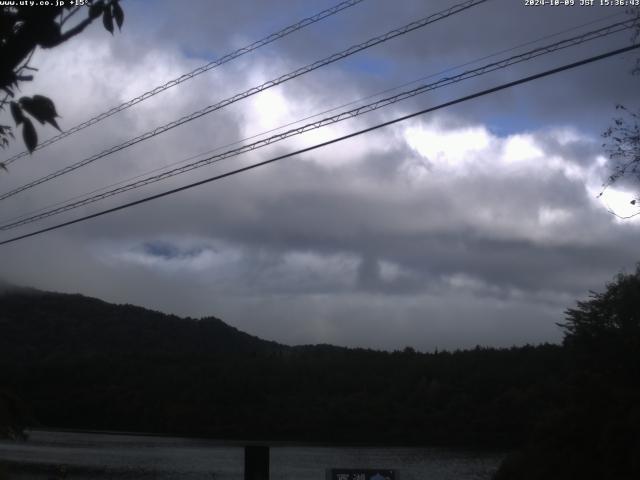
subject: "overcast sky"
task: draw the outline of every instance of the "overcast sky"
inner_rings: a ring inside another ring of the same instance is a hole
[[[118,303],[129,303],[186,316],[215,316],[251,334],[289,344],[324,343],[390,349],[412,346],[420,350],[465,348],[479,345],[506,346],[560,340],[563,311],[623,270],[635,269],[640,221],[616,219],[597,196],[610,168],[600,134],[610,125],[618,103],[638,107],[638,78],[629,75],[637,54],[630,53],[429,114],[327,147],[130,209],[0,247],[0,276],[12,283],[63,292],[76,292]],[[624,19],[623,9],[611,7],[526,7],[521,0],[493,0],[236,103],[0,203],[1,222],[304,118],[434,74],[427,82]],[[46,94],[56,102],[63,130],[167,81],[338,2],[263,0],[214,1],[130,0],[123,3],[126,17],[122,32],[110,36],[99,22],[62,47],[35,53],[36,81],[22,86],[24,94]],[[0,191],[7,191],[189,113],[387,31],[454,5],[454,0],[367,0],[356,6],[167,91],[11,165],[9,173],[0,175]],[[510,80],[631,44],[628,31],[422,95],[357,119],[334,125],[37,223],[0,234],[5,239],[311,145]],[[630,191],[608,189],[605,202],[621,214],[629,214]],[[477,59],[561,32],[557,35],[488,59]],[[55,135],[53,128],[41,127],[41,139]],[[476,62],[443,75],[438,72],[470,62]],[[23,149],[17,140],[4,157]]]

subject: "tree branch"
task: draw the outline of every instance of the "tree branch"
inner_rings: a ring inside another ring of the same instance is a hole
[[[80,6],[76,6],[78,7],[73,8],[67,16],[61,19],[60,23],[59,24],[61,28],[67,20],[73,16],[78,12],[80,8],[84,8]]]
[[[49,47],[50,48],[58,45],[77,35],[83,31],[86,27],[92,23],[93,19],[88,17],[77,25],[71,29],[66,32],[61,34],[59,40]]]

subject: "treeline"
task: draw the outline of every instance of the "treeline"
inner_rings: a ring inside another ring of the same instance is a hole
[[[96,356],[79,362],[68,358],[28,363],[6,369],[3,375],[18,395],[31,405],[35,419],[45,426],[203,435],[221,438],[248,438],[380,443],[456,444],[460,445],[483,444],[512,445],[523,439],[531,422],[542,409],[551,388],[561,388],[561,377],[541,366],[543,357],[547,364],[560,361],[560,350],[556,347],[539,347],[528,350],[481,350],[455,354],[421,355],[410,353],[382,354],[364,351],[330,352],[310,348],[278,353],[255,353],[246,358],[233,355],[190,356],[129,354],[114,357]],[[550,375],[558,376],[556,382],[550,382]]]
[[[565,375],[563,352],[559,346],[548,345],[497,350],[481,348],[467,351],[422,354],[409,348],[396,353],[322,346],[288,347],[247,335],[215,319],[184,319],[130,306],[119,306],[80,296],[16,290],[0,298],[0,382],[25,402],[35,424],[48,427],[137,431],[233,438],[249,438],[392,444],[478,445],[512,446],[527,436],[535,418],[562,389]]]
[[[603,293],[593,293],[588,301],[578,302],[575,308],[567,310],[564,331],[563,354],[567,362],[564,393],[555,399],[540,413],[530,435],[522,448],[507,458],[496,476],[496,480],[537,480],[541,478],[552,480],[578,479],[583,480],[636,480],[640,478],[640,263],[634,274],[619,274]]]

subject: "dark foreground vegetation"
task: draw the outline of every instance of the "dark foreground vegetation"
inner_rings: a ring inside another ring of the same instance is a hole
[[[542,345],[503,349],[481,348],[455,352],[419,353],[409,348],[394,353],[323,346],[288,347],[247,335],[214,318],[184,319],[127,305],[114,305],[78,295],[65,295],[13,288],[0,294],[0,435],[17,436],[26,425],[63,428],[137,431],[231,438],[382,444],[516,447],[520,449],[506,460],[496,477],[500,479],[640,479],[640,273],[618,277],[604,292],[568,311],[563,345]]]
[[[577,307],[567,311],[563,348],[566,376],[563,392],[539,413],[530,436],[520,451],[507,458],[496,476],[496,480],[570,479],[591,480],[631,480],[640,478],[640,265],[634,274],[617,276],[604,293],[594,293],[589,301],[578,302]]]

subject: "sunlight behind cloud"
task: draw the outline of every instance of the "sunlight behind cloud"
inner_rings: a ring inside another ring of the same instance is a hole
[[[486,128],[477,126],[446,130],[437,125],[427,124],[408,127],[405,131],[405,139],[410,147],[424,157],[437,168],[443,168],[456,170],[475,160],[477,154],[489,148],[492,138]]]
[[[508,164],[530,161],[543,155],[543,153],[536,145],[533,136],[529,134],[516,134],[508,137],[505,142],[503,148],[502,161]]]
[[[248,130],[261,131],[276,127],[289,121],[290,115],[290,109],[288,103],[283,95],[276,89],[269,89],[251,98],[251,106],[250,111],[254,113],[246,118]]]

